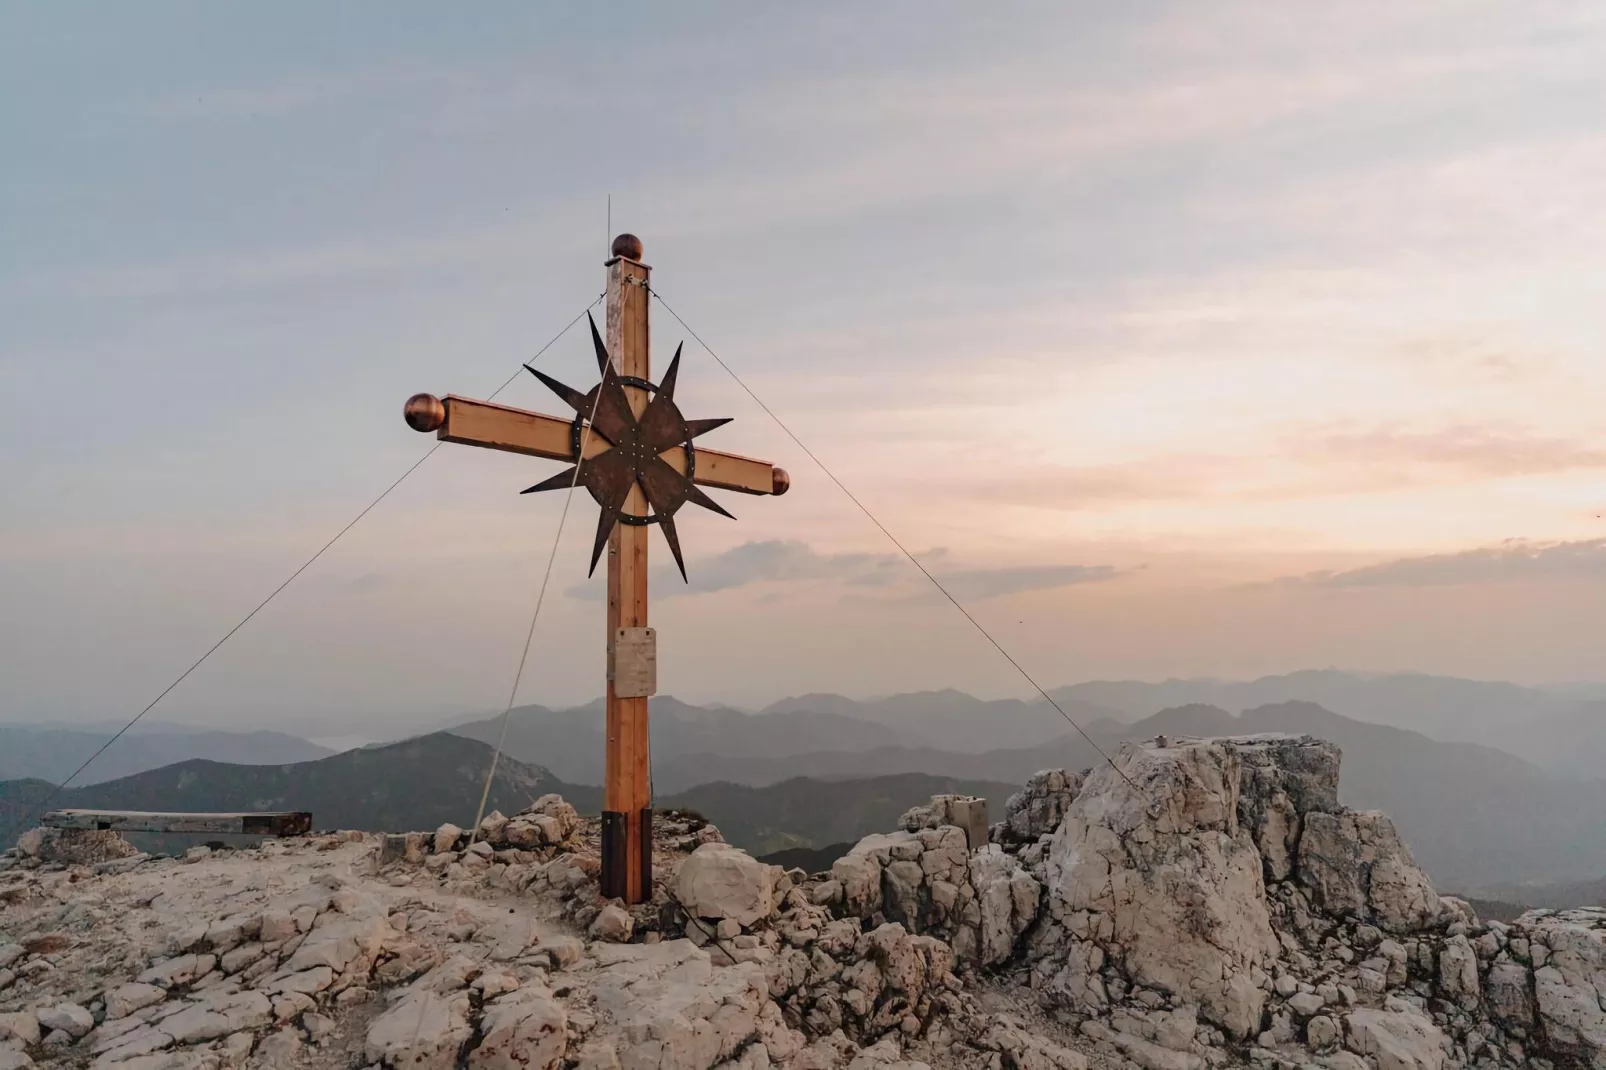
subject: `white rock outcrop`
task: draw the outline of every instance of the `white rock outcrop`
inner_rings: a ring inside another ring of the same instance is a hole
[[[680,864],[674,879],[675,898],[692,916],[715,921],[729,919],[744,927],[772,915],[776,908],[775,892],[777,869],[759,862],[745,852],[723,843],[707,843],[700,846]]]
[[[1380,811],[1332,813],[1313,811],[1302,814],[1303,831],[1299,838],[1298,865],[1301,883],[1310,890],[1314,906],[1326,913],[1370,922],[1391,933],[1410,933],[1430,926],[1442,911],[1438,896],[1426,876],[1415,864],[1390,819]]]
[[[1355,1053],[1375,1059],[1378,1070],[1442,1070],[1450,1041],[1425,1015],[1411,1007],[1395,1003],[1387,1010],[1361,1008],[1354,1011],[1347,1017],[1348,1047]]]
[[[1047,864],[1049,907],[1063,935],[1064,965],[1049,981],[1050,988],[1081,1010],[1100,1011],[1110,998],[1098,970],[1107,962],[1118,962],[1127,979],[1200,1007],[1203,1016],[1234,1037],[1245,1038],[1257,1030],[1266,998],[1255,977],[1268,971],[1279,950],[1266,906],[1260,856],[1248,829],[1238,823],[1243,763],[1231,745],[1208,741],[1159,749],[1124,746],[1112,765],[1094,770],[1071,805],[1050,847]]]

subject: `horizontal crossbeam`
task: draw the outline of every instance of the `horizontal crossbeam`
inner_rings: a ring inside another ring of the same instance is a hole
[[[440,440],[563,461],[575,460],[571,420],[478,400],[449,395],[442,399],[444,418],[436,433]],[[790,481],[785,471],[765,461],[699,447],[695,449],[694,482],[698,485],[758,495],[785,493]],[[665,461],[683,475],[686,470],[686,450],[677,447],[662,454]],[[606,451],[611,445],[594,433],[584,444],[586,459]]]
[[[303,811],[284,812],[201,813],[197,812],[156,812],[66,809],[47,812],[41,819],[43,826],[60,829],[107,830],[122,832],[185,833],[259,835],[284,837],[305,834],[311,830],[312,813]]]

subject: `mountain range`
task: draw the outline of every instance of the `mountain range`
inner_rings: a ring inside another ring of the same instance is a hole
[[[1268,704],[1236,714],[1216,706],[1193,704],[1168,709],[1131,723],[1105,718],[1083,725],[1089,739],[1072,730],[1035,745],[968,752],[877,741],[888,726],[855,721],[840,703],[820,714],[798,707],[758,716],[667,704],[662,717],[655,702],[653,721],[653,777],[659,792],[695,794],[696,785],[718,780],[760,789],[799,777],[837,783],[916,773],[974,783],[1017,786],[1041,768],[1086,769],[1102,761],[1125,741],[1168,735],[1216,735],[1261,732],[1307,733],[1338,742],[1344,753],[1341,795],[1347,805],[1390,812],[1422,862],[1439,882],[1465,890],[1539,877],[1552,880],[1589,878],[1606,869],[1606,781],[1559,776],[1516,756],[1478,744],[1437,740],[1420,733],[1354,719],[1305,701]],[[508,730],[506,752],[518,759],[549,764],[562,754],[593,762],[601,752],[600,715],[573,718],[544,711],[524,719],[517,710]],[[494,739],[495,720],[457,728]],[[775,836],[762,839],[768,851],[792,845]],[[1009,791],[996,789],[985,793],[1000,807]],[[785,752],[822,739],[825,749]],[[785,735],[778,735],[770,717],[782,717]],[[565,738],[570,728],[585,733],[578,739]]]
[[[1052,692],[1086,737],[1045,702],[975,699],[953,690],[862,700],[824,693],[788,698],[755,713],[656,697],[652,707],[652,771],[661,806],[684,798],[754,850],[818,849],[853,838],[848,829],[884,830],[903,808],[948,784],[989,796],[1000,814],[1007,793],[1041,767],[1090,768],[1127,739],[1269,731],[1306,732],[1336,741],[1344,750],[1343,800],[1353,806],[1388,810],[1433,876],[1448,888],[1506,894],[1517,884],[1593,881],[1606,870],[1606,789],[1597,772],[1606,766],[1606,705],[1594,684],[1552,689],[1407,674],[1367,675],[1322,670],[1249,680],[1093,681]],[[431,781],[417,805],[387,796],[388,787],[358,763],[387,746],[337,756],[295,737],[271,733],[197,733],[162,728],[127,735],[83,774],[89,789],[110,772],[139,772],[84,805],[147,806],[158,794],[178,809],[205,795],[208,807],[262,808],[262,799],[283,798],[352,827],[420,828],[469,818],[459,797],[482,772],[452,780],[388,756],[385,775],[400,783]],[[521,707],[510,716],[504,752],[535,780],[584,802],[602,779],[603,713],[600,700],[571,710]],[[0,725],[0,775],[60,779],[107,737],[97,733]],[[499,738],[500,718],[470,720],[427,738],[448,767],[481,762],[480,751],[458,751],[451,738],[478,748]],[[240,765],[267,764],[226,774],[227,785],[205,770],[220,756]],[[930,782],[912,796],[892,779],[916,776]],[[300,767],[336,771],[305,780]],[[200,788],[177,791],[175,775]],[[1504,740],[1501,749],[1466,737]],[[844,808],[844,823],[834,824],[833,807]]]
[[[296,736],[274,731],[199,731],[164,725],[152,729],[131,731],[96,757],[73,782],[86,785],[121,778],[193,758],[253,765],[274,765],[310,761],[331,755],[334,751]],[[68,777],[110,739],[119,726],[69,727],[0,723],[0,780],[31,776],[56,783]]]
[[[1443,741],[1476,743],[1504,751],[1564,775],[1593,776],[1606,765],[1606,703],[1597,684],[1543,689],[1510,683],[1405,673],[1367,674],[1329,670],[1309,670],[1251,680],[1088,681],[1049,691],[1060,710],[1041,700],[982,700],[951,689],[863,700],[821,692],[782,699],[751,715],[728,707],[697,707],[664,695],[653,700],[653,749],[664,784],[678,787],[710,779],[698,769],[701,754],[762,761],[821,751],[861,752],[887,747],[955,754],[974,754],[1047,745],[1080,726],[1096,736],[1120,735],[1116,726],[1142,720],[1166,709],[1205,704],[1233,713],[1290,702],[1310,702],[1354,720],[1409,730]],[[524,737],[514,750],[570,779],[593,781],[600,776],[601,699],[571,710],[519,707],[510,719],[509,734]],[[450,726],[454,732],[491,742],[500,730],[499,718]],[[945,771],[916,764],[899,768]]]
[[[652,699],[650,720],[652,755],[655,765],[689,755],[716,753],[737,761],[772,759],[828,748],[856,749],[898,745],[904,737],[884,726],[827,711],[806,711],[757,716],[726,707],[696,707],[666,695]],[[515,757],[547,768],[566,780],[600,784],[603,774],[605,709],[600,699],[584,706],[558,711],[539,706],[518,707],[509,714],[504,750]],[[501,734],[500,716],[450,727],[452,733],[494,745]],[[682,786],[714,780],[718,776],[698,778]]]
[[[234,764],[194,759],[112,781],[59,791],[50,807],[170,811],[248,811],[311,810],[317,827],[377,830],[429,830],[449,820],[463,825],[473,820],[491,758],[490,747],[443,732],[381,747],[358,749],[312,761],[272,766]],[[595,810],[600,804],[600,788],[564,783],[548,771],[505,759],[499,762],[486,807],[511,814],[547,792],[559,792],[579,808]],[[8,842],[37,819],[39,809],[52,788],[43,781],[33,779],[0,782],[0,842]]]
[[[1550,690],[1497,681],[1481,681],[1413,673],[1369,674],[1331,670],[1307,670],[1246,681],[1173,679],[1155,683],[1136,681],[1090,681],[1050,691],[1057,702],[1074,701],[1109,709],[1127,721],[1149,716],[1163,709],[1192,704],[1214,705],[1232,712],[1292,701],[1312,702],[1354,719],[1408,729],[1442,740],[1480,743],[1565,771],[1587,771],[1598,766],[1578,758],[1563,736],[1562,729],[1569,721],[1588,720],[1593,706],[1593,741],[1597,754],[1606,754],[1606,705],[1590,687]]]
[[[467,827],[477,811],[493,749],[485,744],[443,732],[399,743],[350,751],[315,761],[268,767],[192,760],[109,782],[55,792],[52,784],[35,778],[0,781],[0,844],[8,844],[37,821],[42,806],[69,808],[175,811],[311,810],[316,827],[381,831],[432,830],[449,821]],[[729,841],[756,853],[796,847],[816,847],[892,828],[903,811],[939,792],[998,794],[1013,790],[1010,785],[959,781],[920,774],[840,782],[794,779],[761,789],[722,783],[704,784],[689,792],[657,797],[659,809],[694,809],[718,825]],[[598,813],[603,795],[598,787],[564,782],[545,769],[502,756],[485,807],[511,815],[548,791],[560,794],[583,813]],[[137,837],[143,846],[169,850],[183,842],[176,838]]]

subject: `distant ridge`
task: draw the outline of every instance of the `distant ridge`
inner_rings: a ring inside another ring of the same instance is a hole
[[[1338,743],[1343,751],[1342,801],[1354,807],[1389,811],[1419,859],[1440,883],[1474,893],[1487,886],[1521,880],[1590,878],[1606,870],[1606,780],[1560,778],[1518,757],[1478,744],[1439,741],[1416,732],[1344,717],[1312,703],[1289,702],[1256,707],[1239,715],[1201,703],[1168,709],[1130,725],[1107,721],[1086,727],[1103,749],[1113,754],[1123,740],[1168,735],[1222,735],[1261,732],[1309,733]],[[770,760],[734,760],[711,754],[690,756],[659,766],[659,782],[679,788],[698,775],[766,786],[799,776],[822,780],[918,772],[961,780],[1018,784],[1040,768],[1087,769],[1104,760],[1082,737],[1069,732],[1045,744],[973,754],[895,746],[855,751],[825,751]]]
[[[253,766],[193,759],[110,782],[62,791],[51,805],[56,808],[108,808],[146,810],[311,810],[316,827],[390,831],[431,830],[448,821],[466,825],[473,820],[490,757],[490,747],[446,733],[437,733],[381,747],[351,751],[313,761],[273,766]],[[600,803],[600,788],[564,783],[547,770],[502,757],[487,806],[510,814],[547,792],[560,792],[579,808],[595,811]],[[0,803],[6,824],[0,827],[0,842],[11,843],[37,807],[39,780],[0,782]]]
[[[401,832],[433,830],[446,821],[466,827],[473,819],[492,752],[488,745],[445,732],[392,744],[352,751],[310,762],[268,767],[191,760],[115,781],[59,792],[51,807],[197,811],[305,809],[313,811],[315,827]],[[833,782],[799,779],[761,789],[716,784],[656,798],[658,809],[692,808],[714,822],[731,842],[757,853],[787,847],[819,847],[891,828],[904,811],[942,791],[989,793],[1001,802],[1015,786],[903,773],[897,776]],[[502,756],[487,807],[510,815],[549,791],[559,793],[584,813],[598,813],[603,798],[599,787],[562,781],[548,770]],[[0,782],[0,844],[8,845],[37,817],[39,804],[53,789],[48,782],[34,779]]]
[[[1155,683],[1139,681],[1091,681],[1051,690],[1056,698],[1092,703],[1118,710],[1127,720],[1150,716],[1159,710],[1194,703],[1214,705],[1234,713],[1270,704],[1297,701],[1312,702],[1351,718],[1417,731],[1438,739],[1481,743],[1527,757],[1544,758],[1533,730],[1536,722],[1564,712],[1582,700],[1568,695],[1501,681],[1483,681],[1418,673],[1365,673],[1322,668],[1268,676],[1252,680],[1171,679]]]
[[[79,776],[74,784],[86,785],[128,776],[192,758],[247,764],[271,765],[309,761],[328,756],[336,752],[302,738],[273,731],[200,731],[166,726],[141,732],[138,727],[102,753]],[[58,782],[70,775],[112,736],[117,728],[0,724],[0,780],[30,776]]]

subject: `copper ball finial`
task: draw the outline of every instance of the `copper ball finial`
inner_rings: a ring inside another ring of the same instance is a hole
[[[408,398],[404,408],[404,414],[407,424],[416,431],[423,432],[435,431],[444,425],[446,416],[444,405],[440,399],[428,393],[420,393]]]
[[[789,474],[782,468],[774,467],[772,478],[772,493],[776,496],[784,495],[789,490],[791,483]]]
[[[636,235],[624,233],[619,235],[612,241],[611,251],[613,256],[637,261],[641,260],[644,253],[643,243]]]

